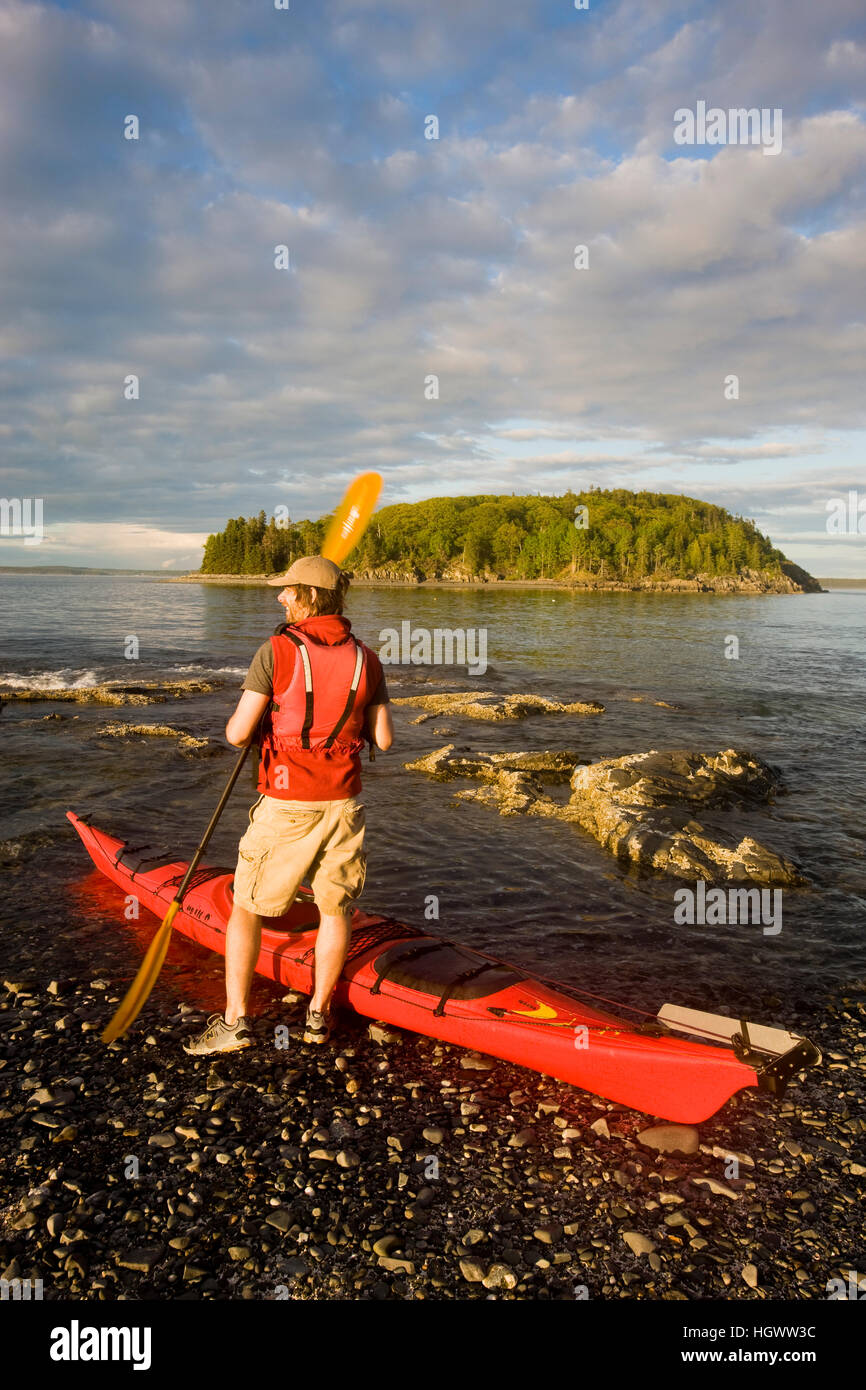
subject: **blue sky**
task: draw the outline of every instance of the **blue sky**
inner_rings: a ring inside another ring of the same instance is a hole
[[[731,0],[727,3],[557,3],[502,4],[500,0],[293,0],[289,10],[231,0],[112,0],[47,5],[0,0],[0,487],[5,498],[43,497],[45,537],[39,546],[0,536],[0,563],[108,564],[181,570],[198,567],[203,539],[230,517],[285,505],[296,519],[330,509],[355,473],[373,467],[385,476],[383,503],[471,492],[561,492],[594,484],[690,493],[752,517],[791,558],[819,575],[866,575],[864,536],[827,534],[828,502],[866,489],[863,461],[866,346],[866,13],[860,0]],[[782,148],[674,143],[675,111],[707,107],[782,110]],[[274,269],[274,246],[288,245],[291,270]],[[124,400],[124,377],[139,376],[140,399]],[[124,118],[139,117],[140,139],[123,140]],[[575,245],[588,246],[589,269],[574,269]],[[739,399],[725,399],[725,378],[739,377]],[[425,140],[425,118],[437,116],[440,138]],[[439,377],[439,399],[424,399],[429,374]]]

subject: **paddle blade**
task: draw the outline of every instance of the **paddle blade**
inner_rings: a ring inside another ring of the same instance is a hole
[[[155,935],[133,982],[111,1021],[101,1035],[103,1043],[110,1043],[123,1035],[135,1020],[147,1000],[163,964],[170,943],[172,923],[181,904],[173,900],[160,927]]]
[[[341,563],[361,538],[367,526],[382,487],[382,476],[375,472],[368,472],[361,475],[351,483],[330,524],[321,552],[323,556],[337,564]]]

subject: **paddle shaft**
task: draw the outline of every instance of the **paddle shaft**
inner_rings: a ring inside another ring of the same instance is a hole
[[[244,764],[250,748],[255,741],[253,736],[242,750],[211,819],[173,899],[173,903],[181,903],[193,875],[205,851]]]

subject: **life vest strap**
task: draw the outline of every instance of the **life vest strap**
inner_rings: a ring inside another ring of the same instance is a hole
[[[310,748],[309,734],[313,721],[313,698],[312,673],[307,649],[303,641],[286,626],[284,633],[297,647],[303,664],[305,689],[305,715],[301,735],[301,745],[305,750]]]
[[[345,707],[339,719],[332,732],[325,741],[325,747],[329,748],[338,736],[352,711],[357,693],[364,662],[364,655],[360,644],[356,644],[356,661],[352,680]]]

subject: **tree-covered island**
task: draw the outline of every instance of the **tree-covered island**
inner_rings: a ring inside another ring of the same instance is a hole
[[[560,496],[516,495],[443,497],[386,506],[376,512],[363,538],[344,564],[357,580],[388,582],[548,582],[597,588],[672,588],[785,592],[820,592],[818,581],[791,562],[746,518],[733,515],[720,506],[681,495],[594,489]],[[279,509],[269,520],[264,510],[252,517],[230,519],[223,530],[207,538],[201,576],[268,576],[287,569],[296,557],[320,550],[330,517],[294,522]]]

